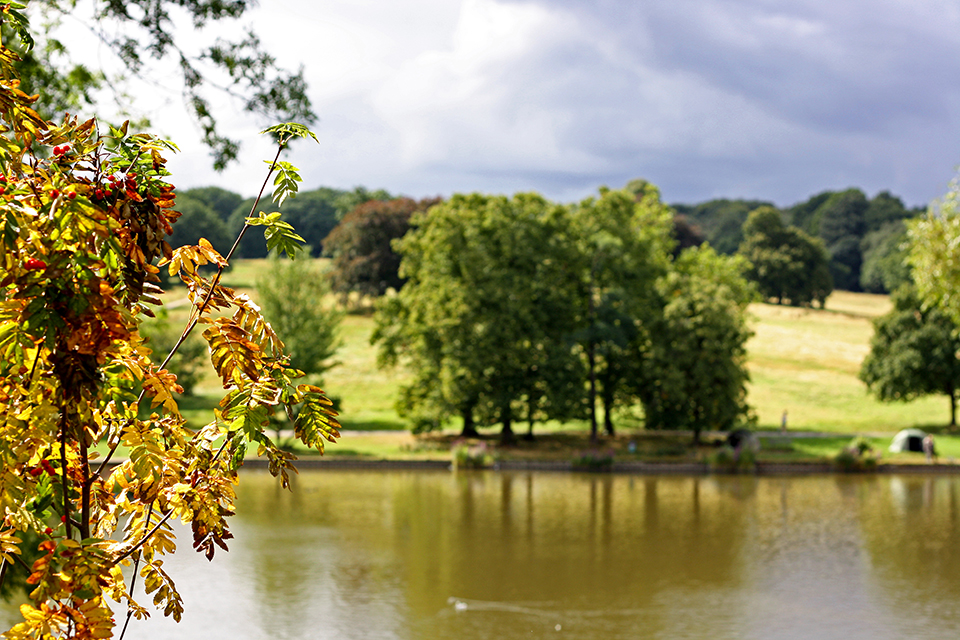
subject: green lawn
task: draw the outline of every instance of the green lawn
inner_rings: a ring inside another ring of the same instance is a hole
[[[788,424],[791,429],[846,433],[888,433],[912,426],[937,430],[949,422],[949,400],[944,396],[931,396],[908,403],[881,403],[867,393],[866,387],[857,377],[861,362],[868,352],[873,331],[871,319],[889,311],[891,305],[887,296],[838,292],[828,299],[826,310],[802,309],[765,304],[751,306],[755,334],[748,344],[750,383],[748,401],[756,410],[761,428],[779,428],[784,409],[788,412]]]
[[[750,375],[749,402],[755,409],[761,429],[779,429],[782,412],[787,409],[789,430],[835,433],[833,438],[795,440],[792,449],[776,454],[786,459],[817,458],[837,452],[854,433],[877,434],[876,448],[885,451],[891,434],[904,427],[918,426],[941,434],[948,419],[949,402],[944,397],[929,397],[910,403],[882,404],[871,397],[857,377],[860,363],[868,351],[872,330],[871,319],[890,310],[889,297],[839,292],[830,297],[825,310],[757,304],[750,308],[755,334],[748,344]],[[409,375],[402,370],[377,368],[375,348],[368,342],[374,326],[369,314],[347,314],[341,328],[342,346],[337,356],[338,364],[325,375],[324,388],[341,403],[341,421],[346,430],[404,430],[406,425],[393,409],[399,386]],[[413,439],[409,435],[383,436],[349,435],[327,452],[334,455],[362,454],[383,457],[436,456],[445,444]],[[220,395],[219,382],[210,370],[201,382],[194,397],[183,398],[180,406],[193,425],[208,422]],[[225,283],[255,296],[256,273],[265,266],[262,260],[240,261],[225,275]],[[165,297],[173,322],[184,320],[186,312],[184,289],[174,289]],[[585,422],[564,425],[553,423],[536,426],[536,433],[553,434],[563,442],[565,432],[584,432]],[[639,436],[643,421],[629,411],[618,417],[620,428],[627,438]],[[960,439],[939,435],[937,444],[944,456],[960,458]],[[647,453],[665,452],[676,445],[659,443]],[[527,425],[517,424],[514,429],[523,434]]]

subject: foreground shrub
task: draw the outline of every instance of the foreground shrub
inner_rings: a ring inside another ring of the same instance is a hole
[[[29,603],[20,608],[25,619],[5,634],[9,638],[110,638],[116,623],[108,599],[127,607],[127,622],[150,614],[134,597],[139,580],[155,607],[179,620],[184,607],[163,558],[177,549],[171,520],[189,525],[194,548],[210,559],[232,538],[227,519],[235,512],[235,484],[249,444],[269,461],[270,472],[288,487],[293,458],[263,433],[274,411],[296,412],[295,435],[305,444],[323,451],[323,438],[333,441],[340,431],[329,401],[319,388],[299,383],[303,374],[289,365],[279,338],[249,298],[219,284],[228,261],[206,241],[172,250],[165,239],[178,217],[162,154],[175,148],[169,142],[111,127],[105,135],[97,122],[67,117],[61,124],[47,123],[30,108],[34,99],[19,91],[12,63],[17,56],[0,45],[0,119],[6,133],[0,137],[0,495],[0,555],[4,567],[33,552],[40,556],[28,566]],[[183,389],[168,365],[194,330],[201,325],[211,360],[226,392],[212,422],[197,430],[188,429],[176,403]],[[151,361],[140,324],[161,303],[157,261],[186,286],[191,308],[189,320],[169,355],[159,364]],[[278,158],[290,137],[313,134],[295,124],[270,128],[280,145],[269,172],[278,174],[274,199],[279,203],[296,192],[296,169]],[[269,246],[295,254],[298,237],[275,213],[249,218],[247,226],[263,226]],[[7,4],[2,11],[22,31],[22,17]],[[119,447],[127,449],[129,460],[113,462]],[[205,278],[197,268],[211,264],[216,274]],[[39,537],[36,550],[22,548]]]

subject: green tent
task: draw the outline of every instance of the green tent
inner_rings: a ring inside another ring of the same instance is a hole
[[[908,451],[923,452],[923,440],[927,434],[919,429],[912,428],[908,429],[903,429],[894,436],[893,441],[889,448],[890,452],[903,452]]]

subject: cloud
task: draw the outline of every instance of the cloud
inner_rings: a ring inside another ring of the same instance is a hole
[[[277,55],[285,65],[303,63],[321,121],[317,128],[324,146],[300,147],[293,153],[309,184],[381,186],[415,196],[469,190],[501,192],[533,189],[557,199],[577,199],[603,183],[618,186],[640,175],[658,184],[668,200],[690,202],[718,196],[767,198],[785,206],[824,189],[860,186],[870,193],[888,188],[912,203],[923,203],[943,191],[960,154],[960,10],[947,2],[924,0],[909,3],[879,0],[868,8],[856,1],[686,0],[639,2],[628,0],[425,0],[397,3],[384,0],[333,1],[288,0],[256,22],[266,42],[284,42]]]

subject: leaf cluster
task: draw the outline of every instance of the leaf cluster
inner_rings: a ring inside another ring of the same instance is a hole
[[[30,602],[21,609],[25,619],[6,634],[13,638],[111,638],[115,622],[109,599],[126,605],[130,616],[145,617],[149,610],[134,599],[134,585],[124,582],[122,568],[130,564],[157,608],[179,620],[183,606],[163,559],[177,548],[170,522],[175,518],[191,526],[193,547],[210,559],[232,537],[227,520],[234,512],[236,475],[250,444],[269,461],[270,470],[287,487],[294,458],[263,433],[274,412],[296,416],[295,433],[306,445],[321,449],[340,434],[335,412],[320,388],[303,383],[303,373],[290,365],[281,340],[251,299],[219,284],[228,261],[206,240],[172,249],[166,240],[179,217],[173,185],[167,184],[164,154],[176,147],[152,136],[129,132],[126,124],[102,133],[96,120],[48,122],[32,109],[33,98],[16,88],[15,53],[0,46],[0,76],[13,79],[0,92],[0,502],[0,555],[4,564],[23,554],[26,539],[41,539],[29,571]],[[213,365],[226,392],[211,424],[192,430],[179,412],[177,400],[183,389],[175,372],[167,367],[195,327],[201,327]],[[189,320],[166,359],[153,361],[141,325],[161,305],[160,268],[183,283],[192,306]],[[296,235],[275,215],[261,224],[292,252]],[[120,447],[129,452],[127,460],[113,461]],[[283,166],[285,179],[294,179],[295,167]],[[205,264],[217,270],[210,278],[200,270]]]

